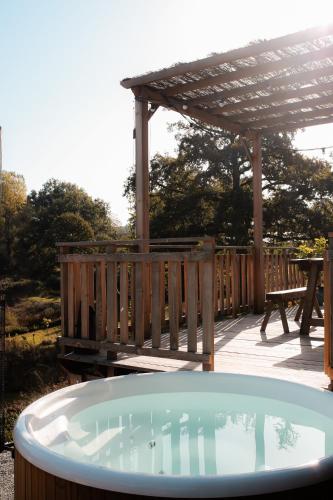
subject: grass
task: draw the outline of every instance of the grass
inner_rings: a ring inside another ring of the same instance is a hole
[[[67,385],[64,375],[57,362],[56,341],[57,336],[61,333],[61,327],[57,326],[38,330],[6,339],[6,358],[5,413],[6,417],[5,422],[5,429],[6,441],[12,441],[12,431],[18,416],[26,406],[42,396]]]
[[[14,336],[15,337],[10,337],[6,339],[6,344],[9,346],[13,344],[13,343],[17,345],[28,344],[33,346],[37,346],[41,344],[46,345],[55,344],[57,336],[61,335],[61,326],[51,327],[46,329],[42,329],[27,333]]]

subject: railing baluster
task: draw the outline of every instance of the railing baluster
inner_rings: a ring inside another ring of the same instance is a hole
[[[136,287],[135,304],[135,346],[142,346],[144,342],[144,329],[145,323],[144,314],[144,300],[143,277],[143,270],[144,262],[135,262],[135,276],[136,282],[135,289]]]
[[[106,290],[105,267],[105,261],[99,261],[96,266],[96,340],[101,340],[105,338],[106,328]]]
[[[131,329],[131,338],[134,342],[135,334],[135,268],[134,263],[131,263],[130,270],[130,307]]]
[[[165,314],[165,262],[161,262],[160,265],[160,300],[161,320],[161,328],[165,328],[166,323]]]
[[[233,316],[236,317],[236,316],[239,312],[239,281],[240,277],[239,270],[239,256],[236,252],[235,249],[232,253],[232,266],[231,270],[232,274],[232,308]]]
[[[120,341],[123,345],[128,343],[128,264],[125,262],[121,262],[120,265]]]
[[[225,264],[225,257],[224,255],[220,255],[219,267],[220,279],[220,314],[224,316],[225,310],[225,282],[224,278]]]
[[[226,260],[226,273],[225,278],[226,276],[226,308],[228,316],[231,312],[231,295],[230,293],[231,289],[230,285],[231,277],[231,268],[230,264],[231,260],[230,253],[231,252],[227,251]]]
[[[88,279],[88,272],[86,263],[81,263],[81,338],[89,338],[89,300]]]
[[[187,261],[187,281],[185,286],[188,291],[187,312],[187,319],[188,341],[188,352],[197,352],[197,326],[198,316],[197,305],[198,283],[197,272],[198,266],[196,262]]]
[[[247,303],[246,296],[246,257],[245,253],[240,255],[241,265],[241,300],[242,310],[244,311],[245,308]]]
[[[177,262],[169,261],[168,264],[168,293],[169,315],[170,342],[170,350],[177,350],[179,345],[179,311],[178,296],[177,277]]]
[[[159,348],[161,341],[161,302],[160,304],[161,296],[161,290],[160,281],[161,277],[160,264],[159,262],[153,262],[152,265],[152,348]]]
[[[112,342],[116,342],[118,334],[118,320],[117,293],[117,266],[116,262],[108,262],[107,265],[107,338]]]

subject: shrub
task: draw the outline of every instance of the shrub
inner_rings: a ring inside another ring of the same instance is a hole
[[[317,237],[319,238],[315,238],[313,242],[306,242],[300,245],[297,250],[297,256],[300,258],[323,257],[324,252],[327,247],[328,243],[326,238],[324,237]]]

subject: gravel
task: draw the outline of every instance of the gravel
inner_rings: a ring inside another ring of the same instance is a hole
[[[7,451],[3,451],[5,452],[0,453],[0,500],[13,500],[14,496],[14,460],[12,459],[11,452]]]

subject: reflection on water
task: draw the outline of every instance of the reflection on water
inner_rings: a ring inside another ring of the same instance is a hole
[[[79,460],[118,470],[159,474],[190,475],[234,474],[299,465],[322,457],[333,452],[333,439],[330,420],[322,415],[302,407],[265,398],[232,394],[200,393],[193,392],[145,395],[104,402],[93,406],[73,416],[68,425],[68,434],[51,446],[54,451]]]

